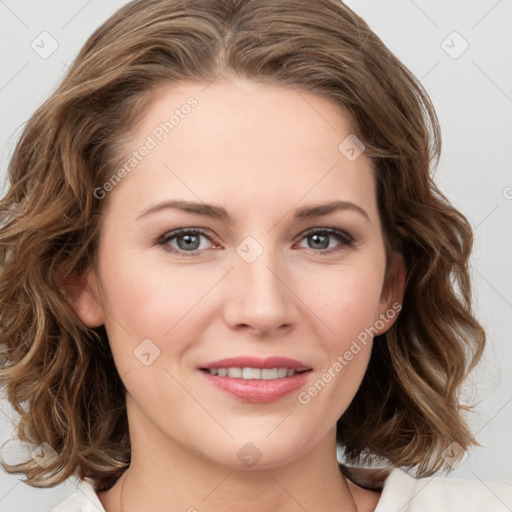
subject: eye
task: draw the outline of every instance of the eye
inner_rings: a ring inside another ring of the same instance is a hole
[[[206,231],[199,228],[183,228],[166,233],[157,240],[156,244],[163,246],[166,251],[185,256],[195,256],[200,255],[204,250],[208,249],[208,245],[201,244],[201,238],[213,243],[212,237],[208,235]],[[327,228],[314,228],[302,234],[300,240],[311,240],[308,244],[308,248],[319,254],[326,254],[348,249],[354,246],[354,240],[350,235],[343,231],[337,229]],[[331,243],[333,239],[339,243],[333,246]]]
[[[157,244],[162,246],[167,250],[171,252],[186,256],[195,256],[208,247],[201,246],[201,238],[204,238],[212,242],[212,239],[207,235],[205,231],[197,228],[191,229],[186,229],[184,228],[167,233],[158,239]]]
[[[303,234],[301,240],[309,240],[312,242],[307,244],[310,249],[321,249],[313,251],[321,254],[325,254],[348,249],[354,247],[354,239],[348,234],[340,230],[328,228],[323,228],[321,229],[315,228]],[[334,239],[338,241],[338,246],[333,246],[329,243]]]

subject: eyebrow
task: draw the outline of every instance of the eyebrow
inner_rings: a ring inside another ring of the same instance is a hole
[[[166,200],[144,210],[138,215],[137,220],[159,211],[167,209],[178,209],[193,214],[208,217],[222,221],[227,221],[231,220],[229,213],[222,207],[200,202],[193,202],[181,200]],[[296,210],[293,217],[297,220],[302,220],[320,217],[338,211],[353,211],[363,216],[366,220],[370,221],[370,217],[364,209],[354,203],[347,201],[338,200],[331,202],[322,204],[306,206]]]

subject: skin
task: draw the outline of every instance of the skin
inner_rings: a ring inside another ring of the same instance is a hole
[[[307,405],[300,404],[297,391],[270,404],[245,403],[213,387],[197,368],[202,363],[226,357],[280,355],[306,362],[312,369],[301,392],[308,389],[350,347],[353,340],[403,298],[404,262],[397,256],[392,259],[392,286],[384,287],[386,259],[371,160],[364,153],[350,162],[337,147],[354,130],[341,110],[326,99],[294,88],[232,79],[210,85],[186,83],[162,89],[134,133],[126,154],[138,149],[157,126],[192,95],[199,103],[107,196],[96,264],[85,273],[82,288],[72,302],[85,325],[106,327],[117,368],[127,390],[126,400],[132,446],[132,464],[112,489],[98,495],[108,512],[143,510],[170,511],[328,511],[374,510],[380,495],[355,486],[341,475],[336,461],[335,424],[354,397],[366,370],[372,346],[371,339]],[[169,198],[210,203],[226,208],[232,220],[220,220],[168,208],[137,218],[149,208]],[[364,209],[368,218],[354,210],[340,210],[318,218],[298,220],[292,217],[297,208],[336,200],[348,201]],[[178,228],[204,228],[209,238],[200,235],[199,255],[187,256],[182,239],[172,239],[165,247],[154,240]],[[355,243],[350,248],[331,235],[323,245],[303,233],[310,228],[334,228],[352,235]],[[264,252],[249,264],[235,250],[248,235],[254,238]],[[146,367],[133,353],[145,338],[159,348],[160,356]],[[262,457],[250,468],[236,456],[250,441]],[[328,245],[332,253],[319,254]],[[391,319],[380,332],[391,328]]]

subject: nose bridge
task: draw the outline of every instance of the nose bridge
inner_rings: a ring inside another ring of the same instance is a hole
[[[293,323],[298,317],[293,299],[293,295],[287,285],[288,272],[285,272],[279,253],[275,248],[265,247],[253,237],[247,237],[237,246],[234,267],[231,276],[230,286],[233,291],[230,302],[226,306],[227,319],[232,327],[243,325],[249,326],[262,333]]]

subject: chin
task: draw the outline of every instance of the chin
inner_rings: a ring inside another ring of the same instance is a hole
[[[210,446],[217,446],[216,451],[203,454],[216,464],[222,465],[234,470],[250,470],[269,469],[281,467],[293,462],[304,455],[318,443],[318,439],[311,438],[307,443],[296,429],[295,434],[285,431],[279,432],[274,423],[272,427],[263,431],[246,431],[242,438],[238,436],[233,439],[223,441],[215,440],[206,441]],[[203,447],[206,440],[202,440]]]

